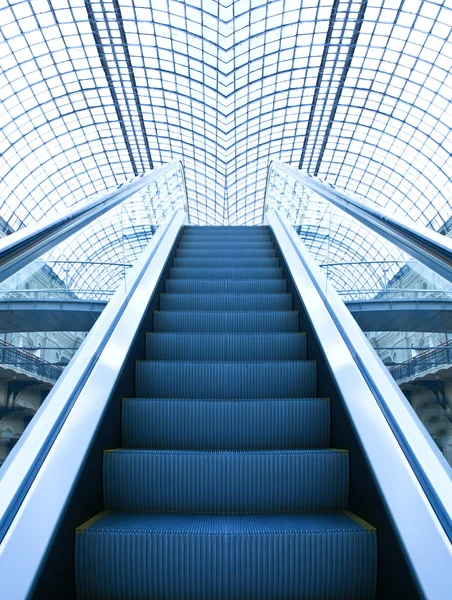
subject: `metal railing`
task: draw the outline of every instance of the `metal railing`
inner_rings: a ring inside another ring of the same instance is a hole
[[[441,366],[447,367],[452,365],[452,340],[445,343],[420,354],[398,365],[393,366],[388,369],[396,382],[405,381],[413,378],[422,373],[434,372]]]
[[[294,282],[295,287],[309,316],[310,326],[314,329],[322,351],[354,426],[398,533],[423,597],[430,598],[441,597],[444,589],[449,589],[452,581],[450,570],[452,555],[452,494],[450,468],[434,442],[418,420],[412,408],[373,350],[349,311],[334,290],[325,293],[325,275],[281,210],[268,210],[265,221],[271,227]],[[413,522],[418,526],[413,536]],[[430,551],[425,551],[424,540]]]
[[[271,161],[268,168],[264,205],[264,214],[269,208],[269,202],[273,184],[273,177],[277,172],[286,176],[325,199],[380,235],[384,238],[452,283],[452,240],[430,229],[421,226],[399,216],[388,215],[376,205],[367,204],[334,187],[279,161]]]
[[[345,301],[376,300],[392,300],[401,299],[406,300],[427,299],[452,300],[452,286],[441,277],[439,283],[431,280],[431,274],[427,268],[416,261],[404,260],[389,260],[387,261],[356,261],[323,263],[319,266],[325,271],[328,280],[331,281],[336,291]]]
[[[168,215],[127,276],[127,290],[118,290],[73,359],[71,367],[66,369],[36,414],[28,428],[29,434],[21,437],[3,464],[0,482],[0,565],[2,588],[10,598],[27,598],[30,593],[68,502],[75,482],[79,474],[133,343],[181,228],[186,224],[187,216],[185,212],[177,210]],[[33,523],[33,543],[26,562],[21,561],[20,578],[17,578],[18,562],[30,531],[30,519]],[[47,502],[51,488],[52,502]],[[12,570],[7,568],[9,564],[17,566]]]
[[[419,264],[415,261],[402,261],[357,261],[330,263],[324,263],[320,265],[325,271],[329,280],[331,280],[337,292],[343,297],[344,301],[411,299],[430,299],[452,300],[452,289],[438,288],[428,282],[430,287],[398,287],[394,280],[401,274],[403,269],[408,267],[415,278],[422,279],[424,273],[418,273],[415,269]],[[111,284],[116,282],[115,277],[120,269],[122,277],[132,265],[130,263],[116,262],[103,263],[99,261],[44,260],[41,265],[35,261],[36,267],[42,268],[47,267],[52,270],[56,268],[71,276],[61,276],[61,287],[5,288],[0,283],[0,300],[34,299],[85,300],[108,301],[115,291],[117,286],[98,287],[100,277]],[[350,268],[357,272],[350,281]],[[96,287],[90,287],[89,280],[94,283]],[[357,288],[358,282],[363,284]]]
[[[0,341],[0,366],[4,366],[16,368],[26,373],[46,380],[55,383],[63,371],[63,367],[55,365],[30,353],[24,351],[4,341]]]
[[[27,597],[67,502],[76,478],[109,400],[111,393],[148,306],[150,295],[156,287],[181,228],[187,223],[187,201],[183,166],[180,161],[174,161],[115,189],[90,202],[78,204],[61,217],[45,221],[35,226],[25,228],[0,241],[0,283],[37,259],[44,257],[46,252],[113,208],[143,189],[145,194],[159,193],[159,179],[173,183],[162,187],[162,200],[153,220],[159,226],[131,269],[124,273],[125,279],[75,355],[69,368],[65,369],[3,464],[0,480],[0,544],[2,589],[8,589],[9,597]],[[34,520],[32,553],[27,556],[27,568],[22,568],[19,580],[6,565],[20,556],[24,543],[22,528],[29,532],[27,520],[30,516]],[[74,293],[57,274],[55,287],[74,299]],[[28,270],[20,280],[40,289],[40,280],[31,280]],[[48,499],[48,489],[52,489],[52,504],[40,502],[41,493]],[[86,289],[82,278],[74,287]],[[103,286],[103,280],[94,280],[96,286]],[[1,287],[8,292],[9,283]],[[53,482],[50,486],[46,477]]]
[[[108,301],[115,292],[119,281],[123,280],[127,271],[133,266],[129,263],[113,262],[66,260],[55,260],[48,259],[40,261],[33,261],[37,272],[46,268],[56,275],[56,281],[61,285],[56,285],[52,278],[48,279],[49,286],[38,285],[40,287],[15,287],[7,286],[7,283],[0,284],[0,300],[5,301],[23,299],[39,299],[82,300]],[[99,287],[100,279],[108,283],[108,287]],[[56,270],[64,272],[61,278],[56,274]]]
[[[341,297],[343,297],[345,302],[354,301],[363,301],[367,300],[371,301],[386,300],[406,300],[427,299],[448,300],[452,300],[452,295],[443,291],[434,289],[415,288],[385,289],[381,290],[377,288],[364,290],[358,289],[340,290],[336,290]]]
[[[179,170],[182,186],[183,210],[188,212],[188,206],[183,163],[179,161],[175,161],[141,175],[130,181],[120,185],[115,189],[104,193],[94,199],[84,202],[80,202],[60,216],[52,219],[44,219],[37,224],[22,229],[0,240],[0,282],[4,281],[9,277],[90,223],[148,186],[172,170]]]
[[[333,285],[336,291],[346,301],[397,300],[414,300],[421,299],[452,300],[452,286],[438,288],[428,281],[429,287],[404,287],[394,281],[402,274],[406,277],[402,270],[407,267],[412,277],[420,279],[429,275],[418,271],[417,267],[428,270],[415,261],[391,260],[393,261],[359,261],[324,263],[320,265]],[[67,273],[71,272],[71,277],[61,277],[61,287],[5,288],[0,283],[0,300],[4,301],[25,299],[30,300],[34,299],[43,300],[47,299],[108,301],[116,290],[116,286],[98,287],[99,276],[111,283],[119,268],[124,275],[132,267],[131,263],[115,262],[103,263],[99,261],[44,260],[41,266],[51,269],[57,267]],[[97,286],[91,287],[85,280],[92,280]],[[357,271],[351,282],[350,269]],[[84,286],[74,285],[74,280],[80,283],[86,282]]]

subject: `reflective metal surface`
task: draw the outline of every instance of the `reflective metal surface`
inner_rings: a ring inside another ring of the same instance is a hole
[[[119,290],[99,319],[69,368],[64,373],[4,465],[0,485],[0,513],[2,520],[2,542],[0,546],[0,579],[2,583],[2,594],[12,600],[22,600],[27,597],[82,463],[114,386],[163,268],[181,227],[186,223],[186,215],[181,210],[169,215],[136,265],[128,275],[128,294]],[[26,559],[18,562],[17,557],[26,553]]]
[[[372,230],[449,281],[452,281],[452,241],[436,232],[411,222],[404,217],[391,215],[387,209],[383,211],[376,205],[366,204],[343,191],[322,182],[278,161],[272,161],[269,166],[264,211],[268,208],[279,209],[283,206],[287,215],[293,216],[304,208],[302,202],[297,203],[295,199],[297,195],[301,199],[304,193],[303,189],[297,194],[293,188],[298,184],[322,197]]]
[[[277,211],[268,211],[266,221],[272,228],[313,326],[372,469],[407,555],[418,583],[426,598],[446,598],[452,584],[452,546],[449,538],[452,509],[452,484],[449,467],[428,435],[422,427],[413,411],[377,357],[341,300],[331,289],[327,298],[322,291],[325,286],[324,276],[285,217]]]
[[[58,244],[120,204],[142,190],[147,189],[160,180],[166,184],[165,176],[173,171],[180,180],[179,188],[182,199],[182,208],[186,209],[186,194],[182,163],[175,161],[143,175],[102,195],[98,198],[79,204],[55,218],[44,219],[38,224],[23,229],[0,240],[0,282],[4,281],[34,260],[38,258]],[[155,211],[162,211],[161,200],[161,193],[156,192],[160,202],[151,208]],[[174,210],[177,199],[176,194],[170,194],[174,205],[169,208]],[[78,259],[82,256],[81,248],[78,253]],[[159,215],[157,225],[164,215]],[[152,194],[152,189],[148,193]]]
[[[57,220],[43,221],[36,232],[36,226],[27,228],[0,241],[0,257],[3,249],[4,265],[0,272],[0,298],[8,298],[0,308],[0,335],[5,343],[17,348],[7,352],[9,363],[0,363],[0,466],[34,417],[36,412],[45,400],[62,369],[71,360],[73,353],[62,351],[49,352],[41,348],[49,342],[63,346],[73,345],[78,348],[98,317],[104,305],[121,286],[124,294],[128,293],[126,273],[151,241],[160,223],[176,209],[186,207],[186,194],[182,164],[175,161],[79,207],[71,210]],[[20,348],[25,345],[38,347],[33,352],[34,358],[26,358]],[[38,251],[42,252],[36,260],[30,260]],[[2,275],[13,274],[1,282]],[[56,365],[47,365],[48,359]]]

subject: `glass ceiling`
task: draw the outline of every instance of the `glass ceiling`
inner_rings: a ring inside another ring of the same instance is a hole
[[[14,230],[178,157],[185,162],[191,222],[205,224],[258,224],[262,222],[265,181],[269,159],[277,159],[438,230],[452,215],[452,0],[219,0],[0,0],[1,127],[0,138],[0,215]]]

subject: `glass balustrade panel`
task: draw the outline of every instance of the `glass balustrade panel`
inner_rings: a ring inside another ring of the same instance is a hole
[[[40,257],[0,284],[0,465],[4,461],[70,361],[108,302],[115,293],[127,295],[127,274],[151,240],[159,225],[170,212],[184,207],[184,183],[180,165],[176,164],[174,168]]]
[[[324,274],[320,287],[327,297],[333,290],[338,293],[360,326],[381,360],[408,400],[424,426],[448,461],[452,466],[452,284],[317,194],[308,189],[294,177],[274,167],[269,176],[267,196],[268,208],[281,211],[288,219]]]

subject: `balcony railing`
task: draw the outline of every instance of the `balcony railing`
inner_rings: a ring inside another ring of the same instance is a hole
[[[389,369],[394,379],[398,382],[415,378],[419,374],[437,370],[439,366],[448,366],[452,365],[452,341],[448,341],[443,344],[416,356],[398,365],[394,366]]]
[[[4,366],[17,368],[26,373],[55,383],[63,371],[63,367],[52,364],[34,355],[19,349],[14,346],[2,341],[0,344],[0,366]]]
[[[325,272],[328,279],[345,302],[352,301],[369,301],[422,300],[452,301],[452,285],[441,278],[435,276],[425,267],[416,261],[408,260],[365,261],[327,262],[320,265]]]

